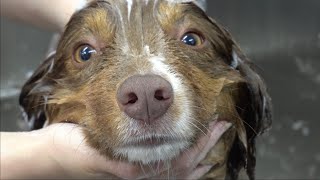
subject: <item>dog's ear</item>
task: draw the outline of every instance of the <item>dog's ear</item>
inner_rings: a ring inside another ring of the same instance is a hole
[[[19,99],[19,103],[23,114],[23,118],[27,121],[30,130],[41,129],[45,124],[46,120],[46,104],[49,96],[50,96],[52,88],[52,82],[47,78],[47,74],[51,72],[54,65],[54,61],[55,52],[50,54],[46,60],[39,66],[28,81],[24,85],[22,88]]]
[[[233,47],[231,65],[234,69],[239,71],[241,75],[246,81],[242,86],[243,97],[240,97],[239,104],[237,104],[239,114],[244,122],[245,130],[246,128],[247,144],[245,163],[247,173],[250,179],[254,179],[254,172],[256,163],[255,152],[255,142],[256,136],[261,134],[271,127],[272,119],[272,108],[271,99],[267,91],[266,85],[262,78],[259,76],[253,63],[249,61],[236,44],[235,43]]]
[[[264,81],[257,72],[256,67],[252,62],[247,59],[245,55],[241,52],[240,48],[234,43],[232,54],[232,60],[230,65],[235,69],[239,71],[242,76],[246,81],[246,89],[248,92],[248,102],[251,102],[247,106],[247,114],[243,117],[246,122],[251,126],[252,130],[251,130],[255,135],[259,135],[266,131],[266,130],[270,128],[272,119],[272,108],[271,99],[267,91],[266,85]],[[249,138],[250,138],[250,132],[249,134]]]
[[[225,61],[225,63],[238,72],[245,81],[239,85],[240,96],[237,103],[237,110],[242,120],[245,127],[246,142],[236,142],[230,153],[230,160],[228,164],[229,168],[233,168],[229,174],[234,174],[229,178],[233,179],[237,178],[240,166],[245,166],[247,170],[247,173],[250,179],[254,179],[255,157],[255,137],[270,128],[272,119],[272,108],[271,99],[267,91],[266,85],[264,81],[259,75],[255,66],[243,53],[228,31],[214,20],[208,17],[208,18],[214,26],[216,32],[219,36],[220,42],[223,42],[223,50],[218,51]],[[243,152],[243,157],[239,157],[239,152]],[[238,172],[233,172],[235,168]],[[237,140],[241,141],[241,137]]]
[[[242,113],[244,119],[251,127],[251,131],[254,131],[254,134],[257,135],[261,134],[271,126],[272,114],[272,108],[271,99],[267,91],[267,88],[265,83],[258,73],[255,65],[246,57],[232,37],[230,33],[226,29],[220,25],[214,20],[208,17],[208,18],[215,27],[217,32],[220,36],[221,41],[219,42],[224,42],[224,50],[219,52],[224,59],[227,64],[236,71],[238,71],[245,80],[245,88],[247,92],[247,97],[243,101],[247,101],[246,106],[249,106],[246,111],[247,116]]]

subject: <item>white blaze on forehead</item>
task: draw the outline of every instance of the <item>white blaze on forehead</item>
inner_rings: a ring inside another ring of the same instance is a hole
[[[133,3],[133,0],[126,0],[127,4],[128,14],[128,19],[130,19],[131,11]],[[149,0],[144,0],[146,6],[149,2]]]
[[[132,2],[133,4],[132,0],[125,0],[127,1],[128,15],[128,19],[130,19],[130,17],[132,6]]]

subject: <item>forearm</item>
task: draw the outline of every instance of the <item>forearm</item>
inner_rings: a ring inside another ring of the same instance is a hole
[[[67,23],[74,12],[84,6],[88,0],[1,0],[1,16],[3,16],[30,24],[53,31],[59,31],[59,32],[63,31],[64,27]]]
[[[9,133],[1,132],[1,168],[0,179],[65,179],[67,178],[72,179],[83,178],[87,177],[88,179],[100,177],[101,173],[96,173],[95,169],[103,168],[101,170],[103,177],[116,177],[108,173],[114,164],[98,154],[99,153],[90,148],[84,143],[84,139],[81,128],[73,124],[63,124],[52,125],[39,130],[28,132],[19,132]]]
[[[52,163],[56,163],[48,160],[47,154],[44,150],[43,146],[44,141],[38,136],[41,135],[37,132],[31,132],[5,133],[1,132],[1,176],[0,174],[1,179],[10,179],[41,178],[48,175],[52,176],[48,174],[43,174],[45,171],[46,173],[51,172],[46,170],[56,166]]]

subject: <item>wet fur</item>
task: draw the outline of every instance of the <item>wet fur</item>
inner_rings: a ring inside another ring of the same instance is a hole
[[[179,92],[175,97],[175,103],[168,111],[169,116],[145,129],[157,128],[164,132],[167,125],[176,121],[175,117],[182,113],[179,103],[190,102],[192,111],[192,128],[185,139],[192,145],[202,133],[206,133],[209,122],[215,120],[223,120],[230,121],[234,126],[226,132],[202,163],[207,164],[218,164],[203,178],[230,179],[237,179],[241,171],[246,170],[249,178],[254,180],[255,154],[255,142],[256,136],[264,132],[271,124],[271,100],[267,92],[265,84],[256,71],[254,66],[241,51],[229,33],[220,25],[205,14],[202,10],[192,3],[169,4],[165,1],[149,1],[148,6],[143,6],[139,3],[135,2],[128,22],[122,19],[116,14],[125,2],[109,1],[98,1],[92,3],[86,8],[74,14],[59,42],[56,54],[48,58],[35,72],[24,86],[20,96],[20,103],[26,113],[26,117],[31,125],[31,129],[37,129],[42,128],[45,122],[53,123],[66,122],[77,123],[84,127],[87,142],[103,154],[110,157],[125,160],[124,156],[114,154],[113,148],[119,146],[127,135],[125,129],[130,127],[122,117],[115,98],[117,87],[128,77],[137,73],[148,73],[153,66],[148,60],[150,54],[163,55],[167,63],[182,79],[185,94]],[[98,49],[98,54],[91,62],[77,63],[72,60],[73,52],[82,43],[91,43]],[[181,43],[179,38],[188,29],[200,33],[205,37],[206,41],[201,47],[194,48]],[[172,132],[173,136],[182,136],[185,132],[178,133]],[[145,44],[150,45],[150,49],[145,50]],[[122,18],[127,18],[128,14],[123,13]],[[140,20],[138,14],[144,14]],[[132,131],[132,133],[144,133]]]

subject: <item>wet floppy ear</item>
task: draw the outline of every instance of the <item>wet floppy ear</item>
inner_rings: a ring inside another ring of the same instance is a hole
[[[264,132],[271,126],[272,110],[271,99],[267,91],[266,85],[265,83],[258,73],[254,65],[242,52],[228,31],[214,20],[208,16],[208,18],[213,26],[212,30],[216,35],[216,49],[226,64],[239,73],[244,82],[240,82],[238,90],[239,96],[236,101],[236,107],[239,115],[243,121],[244,129],[240,128],[238,131],[238,136],[233,146],[229,155],[228,166],[229,175],[231,179],[237,179],[238,174],[242,167],[245,167],[248,175],[250,179],[254,179],[255,159],[255,142],[256,136]]]
[[[240,72],[241,76],[245,79],[245,82],[240,90],[242,97],[239,97],[238,112],[244,122],[246,132],[247,146],[245,154],[246,154],[245,163],[247,173],[250,179],[254,179],[254,172],[256,163],[255,154],[255,142],[256,136],[261,134],[265,131],[270,128],[272,119],[272,108],[271,99],[267,91],[266,85],[255,69],[255,67],[243,54],[238,46],[234,44],[232,52],[232,58],[230,64],[231,67]],[[238,151],[240,146],[232,150]]]
[[[28,124],[30,130],[40,129],[45,125],[46,119],[46,104],[49,96],[53,88],[52,85],[53,83],[47,78],[47,74],[51,72],[53,68],[54,64],[54,59],[55,53],[52,53],[36,70],[28,81],[24,85],[22,88],[19,99],[19,103],[23,114],[23,118],[25,119]]]
[[[242,118],[251,126],[251,131],[254,130],[257,135],[262,133],[271,126],[272,110],[271,99],[267,91],[266,85],[264,81],[257,72],[256,67],[242,52],[240,48],[234,40],[229,32],[215,21],[213,18],[208,17],[214,27],[214,31],[218,34],[218,38],[217,42],[223,42],[219,47],[224,50],[218,51],[223,58],[226,64],[235,70],[239,72],[242,78],[245,79],[245,84],[243,88],[248,92],[242,92],[249,97],[241,100],[242,101],[247,102],[248,109],[245,114]]]
[[[232,52],[232,58],[230,64],[231,67],[239,71],[241,75],[246,81],[246,86],[245,88],[247,92],[249,102],[247,105],[247,113],[244,114],[244,119],[253,129],[255,134],[258,135],[269,129],[271,125],[272,115],[272,108],[271,99],[267,91],[266,85],[264,81],[257,72],[254,64],[248,60],[244,54],[243,54],[238,46],[234,44]],[[250,139],[250,133],[249,136]]]

